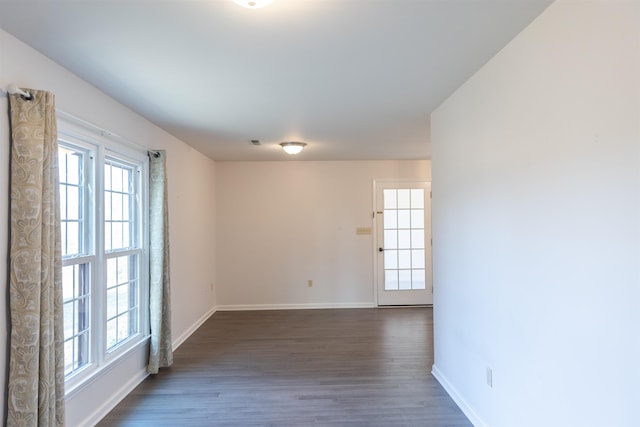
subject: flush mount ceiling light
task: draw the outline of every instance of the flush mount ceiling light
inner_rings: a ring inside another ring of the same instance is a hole
[[[280,145],[286,153],[290,154],[291,155],[297,154],[302,151],[302,149],[308,144],[301,142],[281,142]]]
[[[235,3],[246,8],[253,9],[262,8],[262,7],[266,6],[272,2],[272,0],[233,0],[234,2]]]

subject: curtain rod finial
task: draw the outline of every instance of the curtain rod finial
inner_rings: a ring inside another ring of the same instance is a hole
[[[29,92],[23,90],[18,87],[15,83],[12,83],[7,86],[7,93],[12,94],[18,94],[20,95],[27,100],[29,100],[33,99],[33,95]]]

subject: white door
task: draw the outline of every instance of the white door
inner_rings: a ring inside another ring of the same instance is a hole
[[[375,182],[375,199],[377,279],[378,305],[420,305],[433,304],[431,244],[431,184],[426,182]]]

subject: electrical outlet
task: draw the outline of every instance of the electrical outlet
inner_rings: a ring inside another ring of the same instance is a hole
[[[307,282],[307,286],[310,287],[314,286],[313,285],[313,281],[312,280],[308,280]]]
[[[492,370],[490,367],[486,367],[486,382],[489,387],[492,388],[493,383],[492,376]]]

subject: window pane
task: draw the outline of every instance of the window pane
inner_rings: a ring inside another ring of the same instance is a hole
[[[407,229],[411,227],[410,220],[410,211],[408,210],[398,210],[398,222],[397,227],[400,228]]]
[[[412,228],[424,228],[424,211],[423,209],[419,209],[417,210],[411,210],[411,224]]]
[[[62,274],[63,296],[63,301],[68,301],[73,298],[74,294],[74,266],[66,266],[62,268]]]
[[[90,278],[89,273],[90,275],[90,264],[81,264],[77,266],[79,273],[79,277],[76,286],[76,290],[78,297],[84,296],[88,296],[90,293],[90,284],[89,282]]]
[[[131,244],[130,233],[130,223],[126,222],[122,224],[122,248],[128,248],[132,246]]]
[[[111,249],[120,249],[123,247],[122,244],[122,223],[118,222],[112,222],[111,225],[112,234],[111,235],[112,240],[111,243]]]
[[[59,155],[59,181],[61,184],[67,182],[66,172],[67,164],[67,154],[68,150],[64,149],[65,148],[60,147],[58,157]]]
[[[384,230],[384,248],[387,249],[396,249],[398,244],[397,230]]]
[[[81,164],[80,159],[81,153],[75,153],[66,156],[67,160],[66,170],[67,174],[66,179],[66,183],[70,184],[79,185],[80,183],[80,178],[79,169]]]
[[[127,283],[118,287],[117,294],[117,310],[118,314],[125,312],[129,309],[129,287]]]
[[[107,286],[108,288],[113,287],[117,284],[117,279],[116,281],[117,273],[117,258],[109,258],[107,261]]]
[[[397,256],[398,251],[396,250],[385,250],[384,253],[384,268],[387,269],[394,269],[398,268],[398,259],[397,261],[398,254]]]
[[[399,250],[398,253],[398,268],[404,269],[408,269],[411,268],[411,263],[410,250]]]
[[[384,217],[383,221],[384,225],[384,229],[393,229],[397,228],[397,211],[395,210],[384,210]]]
[[[89,304],[89,297],[83,297],[78,300],[77,308],[78,322],[78,332],[82,332],[87,331],[90,327],[89,318],[90,312],[89,314],[90,309]]]
[[[107,289],[107,319],[111,319],[117,315],[117,288]]]
[[[76,299],[73,303],[73,310],[74,314],[73,321],[73,334],[77,335],[81,330],[82,329],[80,324],[82,319],[82,315],[80,311],[80,301]]]
[[[79,335],[77,341],[77,349],[78,353],[77,355],[78,365],[82,366],[89,362],[90,358],[90,351],[89,347],[90,343],[89,334],[90,333],[86,332]]]
[[[65,344],[65,373],[68,374],[89,363],[89,345],[91,329],[90,320],[90,288],[88,284],[90,277],[90,264],[85,263],[64,266],[62,270],[64,303],[63,308],[63,325]]]
[[[398,272],[399,278],[398,289],[401,290],[407,290],[411,289],[411,271],[409,270],[399,270]]]
[[[73,220],[77,220],[81,218],[79,213],[81,208],[80,204],[79,195],[79,191],[78,187],[72,186],[67,186],[66,191],[66,201],[68,205],[66,212],[66,219]]]
[[[397,290],[398,288],[398,270],[385,270],[385,290]]]
[[[419,270],[413,270],[412,273],[412,288],[415,289],[426,289],[425,270],[421,270],[417,269]]]
[[[398,248],[403,249],[409,249],[411,246],[410,234],[410,230],[399,230],[398,233]]]
[[[59,192],[60,196],[61,236],[61,242],[62,256],[68,258],[69,256],[78,255],[84,251],[84,231],[83,226],[84,214],[83,194],[85,187],[82,181],[84,173],[84,161],[85,153],[61,144],[58,149],[59,163],[59,177],[60,181]]]
[[[130,204],[130,200],[131,196],[129,195],[124,195],[121,201],[122,206],[121,213],[122,219],[127,220],[127,221],[132,219],[131,216],[130,207],[129,209]]]
[[[118,192],[122,192],[123,188],[122,187],[122,169],[119,167],[115,166],[111,166],[112,181],[112,185],[111,190],[114,191]]]
[[[129,313],[124,313],[118,317],[117,336],[117,341],[119,342],[124,340],[130,336],[130,332],[129,331],[130,327],[129,320]]]
[[[129,267],[129,257],[118,257],[117,280],[118,284],[122,284],[127,282],[130,278]]]
[[[397,191],[392,189],[384,189],[383,192],[384,209],[396,209],[397,207],[397,203],[396,199]]]
[[[61,231],[61,247],[62,255],[63,257],[67,255],[68,255],[67,240],[67,236],[66,238],[67,231],[66,224],[65,222],[61,222],[60,226],[61,228],[60,233]]]
[[[60,188],[60,211],[61,219],[66,219],[67,217],[67,186],[61,183]]]
[[[111,348],[138,332],[138,323],[137,319],[138,313],[138,304],[139,268],[138,255],[131,255],[111,258],[107,262],[107,284],[114,284],[107,292],[107,318],[108,322],[107,339],[107,349]]]
[[[74,317],[74,300],[63,304],[63,313],[64,321],[63,319],[64,327],[64,337],[73,337]]]
[[[105,184],[105,247],[108,251],[131,248],[136,244],[134,237],[131,233],[135,228],[135,223],[137,220],[132,204],[135,196],[135,190],[132,179],[133,175],[134,167],[115,164],[109,164],[105,168],[110,178],[110,182]]]
[[[119,221],[123,219],[122,214],[122,199],[123,195],[118,193],[106,193],[111,195],[112,204],[111,207],[112,212],[111,215],[111,219]]]
[[[397,189],[398,195],[398,209],[406,209],[410,208],[410,190],[406,189],[399,189],[398,191]]]
[[[78,273],[78,279],[76,285],[74,288],[77,293],[77,297],[81,297],[90,295],[90,288],[89,284],[90,276],[90,271],[91,263],[86,263],[84,264],[80,264],[76,266]]]
[[[79,254],[79,245],[80,241],[79,226],[78,222],[66,222],[66,244],[67,248],[66,255],[72,255]]]
[[[129,169],[125,169],[123,174],[122,181],[122,187],[124,192],[130,192],[132,191],[131,184],[131,175],[132,171]]]
[[[412,230],[411,233],[411,247],[420,249],[425,248],[424,235],[424,229],[420,229],[416,230]]]
[[[411,192],[411,208],[414,209],[424,209],[424,190],[422,189],[412,189]]]
[[[74,368],[74,363],[73,340],[69,340],[64,342],[65,364],[65,375],[66,375],[72,372]]]
[[[117,342],[117,317],[107,322],[106,341],[106,348],[108,349],[114,346]]]
[[[425,251],[420,249],[421,250],[413,250],[411,251],[412,255],[412,268],[416,268],[421,269],[425,268]]]

